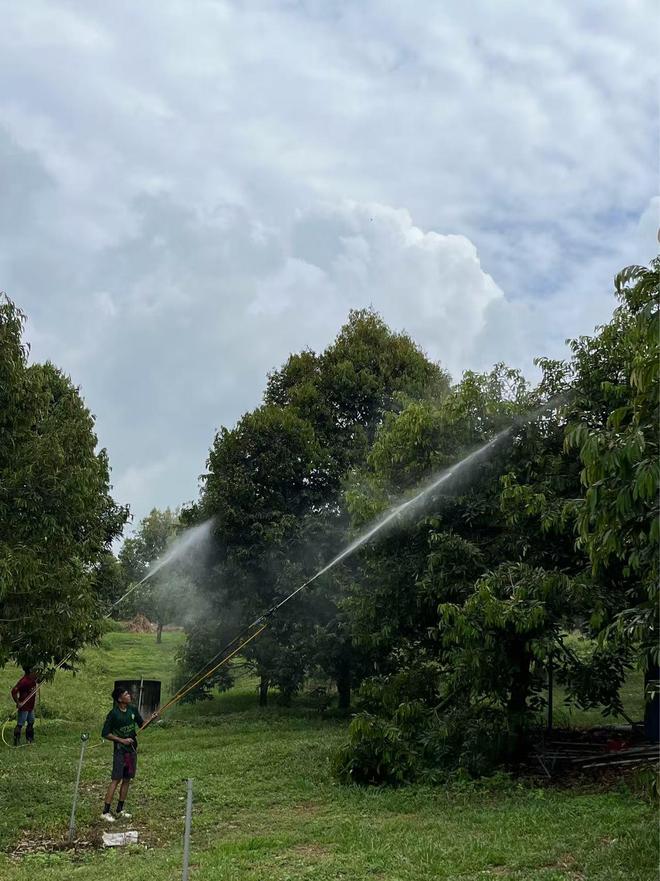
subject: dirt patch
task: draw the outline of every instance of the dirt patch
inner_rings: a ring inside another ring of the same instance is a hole
[[[59,837],[53,837],[33,832],[25,832],[14,846],[6,852],[12,859],[19,859],[27,855],[41,853],[48,853],[67,852],[73,855],[83,855],[100,848],[102,844],[100,836],[93,835],[87,838],[76,838],[70,843],[65,836]]]
[[[67,833],[63,832],[59,835],[41,833],[35,830],[23,831],[17,842],[6,849],[5,853],[12,859],[17,859],[34,854],[65,853],[73,860],[82,859],[85,855],[95,851],[104,849],[102,833],[106,831],[114,831],[118,832],[127,831],[125,824],[119,823],[109,829],[107,825],[99,823],[85,830],[80,830],[78,835],[72,842],[68,841]],[[162,838],[150,831],[144,831],[138,825],[139,837],[139,844],[130,846],[148,850],[162,846],[164,842]],[[164,835],[165,843],[167,843],[167,835]],[[130,828],[136,828],[134,824]]]
[[[544,868],[551,869],[557,869],[566,873],[566,877],[572,881],[584,881],[585,877],[578,868],[578,863],[575,857],[569,853],[565,853],[558,858],[555,862],[545,865]]]

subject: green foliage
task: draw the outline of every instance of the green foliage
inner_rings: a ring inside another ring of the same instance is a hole
[[[429,713],[442,705],[439,719],[431,716],[421,728],[444,731],[436,757],[440,767],[477,767],[521,757],[533,719],[542,707],[550,658],[569,705],[619,714],[622,710],[620,691],[636,650],[646,665],[650,654],[657,653],[658,513],[658,261],[648,270],[637,267],[619,276],[618,287],[623,304],[596,336],[573,341],[571,362],[539,360],[543,375],[535,390],[501,365],[487,375],[469,374],[441,400],[412,402],[399,413],[388,414],[376,433],[366,467],[352,476],[346,495],[353,522],[358,529],[422,482],[510,424],[507,444],[433,499],[422,515],[397,524],[397,530],[363,551],[346,606],[357,644],[368,649],[374,666],[376,689],[363,686],[365,718],[357,721],[336,765],[339,776],[374,780],[423,774],[418,738],[394,722],[397,708],[416,698],[415,674],[434,658],[438,666],[432,691],[420,700]],[[450,718],[465,711],[477,720],[498,719],[486,760],[470,728],[452,727]],[[562,635],[578,629],[592,648],[586,655],[566,650]],[[402,665],[409,690],[396,688],[398,704],[391,705],[392,684],[401,679]],[[389,741],[396,742],[398,753],[387,752],[394,765],[383,761]],[[528,423],[516,417],[536,411],[538,415]]]
[[[447,654],[448,668],[447,676],[448,688],[476,701],[485,694],[494,704],[508,711],[510,730],[514,733],[525,724],[530,701],[543,688],[548,654],[553,648],[553,635],[570,624],[575,614],[575,604],[568,579],[560,574],[518,563],[508,563],[490,571],[477,581],[473,591],[463,604],[445,603],[439,606],[439,639]]]
[[[312,426],[290,410],[271,405],[265,405],[242,418],[233,430],[222,428],[215,440],[209,456],[209,470],[204,483],[204,513],[211,513],[216,519],[216,532],[223,538],[224,552],[240,559],[251,559],[290,537],[300,518],[319,500],[324,473],[324,459]]]
[[[557,681],[565,685],[567,701],[581,709],[600,708],[605,715],[621,714],[623,710],[621,695],[621,689],[632,666],[629,655],[624,646],[587,643],[588,651],[579,656],[574,652],[563,650],[565,656],[561,658],[562,662],[558,667]]]
[[[385,784],[395,785],[412,782],[420,777],[420,756],[408,723],[406,732],[397,722],[412,722],[419,729],[423,708],[419,705],[404,703],[397,709],[397,718],[391,720],[365,713],[361,713],[352,720],[349,730],[349,743],[337,750],[333,757],[332,769],[339,782],[376,785]]]
[[[120,599],[127,589],[125,575],[121,563],[112,552],[108,550],[100,559],[95,571],[94,588],[97,596],[107,614],[114,604]],[[114,618],[121,614],[121,608],[113,609]]]
[[[22,341],[23,315],[9,299],[0,300],[0,666],[10,659],[34,665],[48,665],[71,653],[73,664],[82,645],[98,636],[103,609],[96,588],[103,575],[112,541],[120,534],[128,512],[115,504],[110,495],[109,468],[105,450],[97,450],[93,418],[71,380],[50,363],[28,365],[27,348]]]
[[[249,660],[264,689],[275,682],[288,700],[311,671],[332,677],[344,692],[368,675],[361,691],[364,715],[357,717],[335,766],[339,778],[381,783],[426,779],[457,768],[471,774],[523,758],[530,731],[544,705],[549,662],[570,706],[622,713],[620,690],[636,655],[647,668],[658,644],[658,399],[658,283],[660,262],[624,271],[616,282],[621,303],[608,326],[572,342],[568,361],[538,360],[542,378],[534,388],[517,372],[500,363],[487,373],[467,372],[455,386],[406,336],[392,334],[373,312],[356,312],[325,353],[301,352],[269,377],[263,405],[215,438],[202,496],[193,517],[216,516],[216,563],[205,589],[214,612],[206,631],[209,648],[233,624],[241,625],[289,593],[375,519],[432,483],[424,506],[408,506],[400,518],[333,572],[276,617],[266,637],[249,649]],[[445,484],[436,477],[487,442],[503,438]],[[567,651],[564,636],[576,631],[591,648],[587,653]]]
[[[217,645],[231,622],[243,626],[317,571],[346,541],[342,481],[347,471],[361,463],[387,410],[412,397],[447,391],[447,378],[438,366],[429,361],[407,336],[392,333],[375,312],[353,312],[332,345],[319,355],[308,351],[292,356],[281,369],[270,374],[262,406],[244,416],[233,429],[221,428],[211,449],[200,502],[195,515],[201,519],[213,516],[216,551],[214,570],[205,587],[218,634]],[[307,672],[313,669],[335,680],[344,706],[349,702],[351,685],[361,677],[361,654],[355,651],[338,605],[346,580],[341,578],[320,582],[313,596],[300,596],[293,612],[285,607],[271,624],[268,633],[248,650],[248,659],[262,680],[262,698],[270,685],[277,685],[286,701],[300,687]],[[199,632],[191,627],[191,640]]]
[[[437,364],[432,363],[407,335],[393,333],[378,314],[370,310],[355,310],[350,313],[348,321],[331,345],[320,356],[308,351],[292,356],[281,369],[270,374],[265,394],[265,402],[292,410],[312,425],[323,449],[328,451],[330,462],[328,486],[336,491],[348,468],[363,460],[385,412],[398,409],[401,400],[444,395],[449,387],[448,377]]]
[[[577,449],[583,466],[581,477],[585,490],[584,497],[575,504],[578,535],[590,558],[595,576],[615,566],[630,583],[624,608],[619,609],[616,621],[619,636],[639,646],[644,660],[651,654],[658,663],[658,598],[660,531],[660,470],[658,440],[660,404],[660,257],[648,268],[630,267],[617,277],[617,293],[622,302],[613,319],[593,340],[577,340],[573,345],[576,363],[576,384],[581,391],[580,409],[566,437],[567,449]],[[597,388],[593,380],[594,362],[599,370]]]
[[[170,623],[181,623],[184,619],[191,586],[188,575],[173,562],[148,579],[116,608],[115,615],[125,617],[129,614],[141,613],[157,624],[156,640],[160,643],[163,625]],[[155,564],[168,550],[180,531],[179,513],[168,508],[163,511],[154,509],[141,521],[133,535],[125,540],[119,554],[119,561],[123,578],[124,592],[145,578],[151,565]]]

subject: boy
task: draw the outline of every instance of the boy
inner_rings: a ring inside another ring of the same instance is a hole
[[[137,734],[144,722],[137,708],[131,704],[132,697],[129,691],[122,687],[116,687],[111,694],[115,705],[107,715],[102,731],[102,737],[114,742],[111,780],[106,794],[102,818],[108,822],[115,822],[115,817],[110,813],[112,802],[117,786],[121,782],[116,814],[130,819],[130,814],[124,811],[124,806],[131,780],[135,777],[137,761]],[[158,716],[155,712],[149,719],[147,724]]]
[[[29,667],[25,667],[23,676],[11,690],[11,696],[17,706],[17,724],[14,730],[14,746],[20,745],[22,727],[27,721],[26,732],[26,742],[31,745],[34,741],[34,722],[35,718],[34,711],[37,690],[39,680]]]

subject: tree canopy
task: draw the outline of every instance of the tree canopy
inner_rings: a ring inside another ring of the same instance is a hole
[[[648,267],[631,267],[616,279],[619,306],[608,324],[570,343],[570,356],[562,361],[540,358],[537,383],[500,363],[487,373],[466,372],[456,384],[405,335],[393,333],[373,311],[353,312],[335,340],[323,353],[296,353],[268,376],[263,403],[213,439],[199,501],[184,514],[187,523],[214,518],[214,561],[201,586],[206,611],[189,624],[183,663],[195,668],[239,628],[292,592],[386,512],[433,482],[424,504],[412,508],[276,614],[264,636],[249,645],[246,661],[259,674],[262,703],[273,684],[286,700],[311,676],[333,679],[343,709],[358,685],[358,713],[333,764],[339,779],[373,782],[431,779],[458,767],[475,774],[522,758],[545,707],[550,674],[564,686],[567,701],[582,707],[599,707],[605,714],[623,712],[620,691],[628,670],[636,664],[657,680],[658,486],[658,307],[660,263]],[[489,450],[443,484],[436,477],[488,442]],[[198,697],[215,684],[231,686],[230,672],[198,689]]]
[[[365,712],[353,722],[349,741],[336,758],[336,770],[341,779],[402,781],[458,764],[473,772],[522,755],[529,726],[539,722],[550,663],[574,703],[621,712],[620,689],[627,669],[636,662],[657,679],[657,664],[658,458],[658,261],[648,269],[631,268],[616,279],[621,304],[609,324],[571,343],[572,358],[564,362],[538,361],[544,375],[536,388],[528,389],[518,377],[517,392],[507,401],[496,378],[467,376],[438,407],[416,405],[386,420],[368,458],[367,471],[349,491],[354,522],[361,525],[403,487],[424,477],[447,451],[450,458],[461,456],[474,425],[488,438],[496,432],[498,421],[485,419],[483,413],[511,416],[538,409],[536,418],[513,426],[506,445],[474,471],[464,487],[456,486],[421,517],[362,554],[349,600],[354,637],[377,657],[375,675],[366,689]],[[585,649],[580,655],[565,645],[567,633],[582,633]],[[481,413],[464,404],[477,400],[487,403]],[[473,391],[488,390],[485,400]]]
[[[123,583],[123,593],[146,578],[150,569],[169,549],[181,529],[179,513],[168,508],[162,511],[154,508],[141,520],[133,534],[125,540],[119,553],[118,562]],[[156,624],[156,642],[161,643],[164,624],[183,622],[185,615],[186,597],[190,589],[189,574],[173,563],[158,571],[131,593],[117,610],[117,614],[126,616],[128,612],[133,614],[140,613]]]
[[[211,449],[197,516],[201,519],[215,518],[216,556],[214,572],[205,585],[205,593],[216,609],[219,635],[228,620],[245,623],[288,593],[333,553],[345,536],[346,516],[341,484],[347,472],[362,462],[386,412],[413,396],[448,389],[448,378],[406,335],[392,333],[377,314],[367,310],[352,313],[332,345],[319,355],[308,351],[290,357],[283,367],[269,375],[262,406],[244,416],[233,429],[222,428]],[[293,614],[285,610],[247,655],[262,680],[262,701],[270,684],[278,685],[285,699],[300,686],[310,665],[320,663],[340,684],[347,703],[355,657],[336,617],[340,581],[327,582],[315,595],[302,597]],[[205,629],[210,655],[220,639]],[[319,649],[332,643],[333,652]]]
[[[28,350],[22,339],[24,316],[9,299],[0,299],[0,665],[11,659],[21,664],[48,665],[72,653],[72,663],[79,648],[98,636],[102,609],[96,587],[114,539],[120,535],[128,513],[111,498],[108,458],[104,449],[98,450],[93,418],[72,381],[52,364],[28,364]]]

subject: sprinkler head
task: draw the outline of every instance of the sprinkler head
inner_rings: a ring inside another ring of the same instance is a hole
[[[89,734],[87,733],[82,733],[81,736],[81,741],[84,742],[88,741],[89,739]]]

